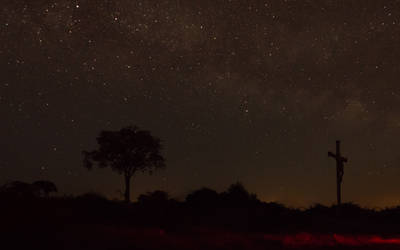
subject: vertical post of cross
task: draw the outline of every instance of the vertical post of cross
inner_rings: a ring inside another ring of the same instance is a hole
[[[344,163],[347,162],[347,158],[341,156],[340,147],[340,142],[338,139],[336,142],[336,154],[332,153],[333,152],[328,152],[328,157],[331,157],[335,159],[336,161],[336,172],[337,176],[336,180],[337,188],[337,203],[339,207],[341,204],[341,185],[344,172]]]
[[[340,164],[338,160],[336,160],[337,164],[336,168],[337,180],[337,202],[339,206],[341,203],[341,182],[340,177],[339,164]],[[336,142],[336,154],[337,158],[339,158],[341,157],[340,152],[340,142],[338,139]]]

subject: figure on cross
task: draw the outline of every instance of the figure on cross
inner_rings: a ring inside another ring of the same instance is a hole
[[[347,158],[341,156],[340,149],[340,142],[338,139],[336,142],[336,154],[332,153],[333,152],[328,152],[328,157],[332,157],[332,158],[336,159],[336,163],[337,181],[337,202],[340,207],[341,203],[341,184],[343,179],[344,171],[344,163],[347,163]]]

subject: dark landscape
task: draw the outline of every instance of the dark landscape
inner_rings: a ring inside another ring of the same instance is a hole
[[[328,207],[318,204],[303,210],[287,208],[281,204],[261,202],[254,194],[249,194],[239,182],[231,185],[227,191],[220,193],[207,188],[199,189],[188,195],[184,202],[168,198],[167,192],[159,191],[140,195],[138,201],[130,204],[120,201],[111,201],[98,194],[90,193],[75,197],[49,197],[37,196],[33,193],[25,193],[2,189],[1,194],[1,214],[3,242],[11,249],[96,249],[277,249],[398,249],[400,245],[398,226],[400,222],[400,207],[391,208],[378,211],[362,208],[355,204],[348,203],[337,206]]]

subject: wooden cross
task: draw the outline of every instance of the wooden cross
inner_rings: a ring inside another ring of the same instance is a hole
[[[347,158],[341,156],[340,149],[340,142],[338,139],[336,142],[336,154],[332,153],[333,152],[328,152],[328,157],[331,157],[336,159],[336,163],[337,181],[337,201],[339,207],[341,204],[341,185],[343,177],[344,171],[344,163],[347,163]]]

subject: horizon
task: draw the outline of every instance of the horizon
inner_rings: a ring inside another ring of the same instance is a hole
[[[267,203],[274,203],[282,205],[287,208],[302,210],[306,210],[315,206],[320,205],[328,207],[333,207],[338,205],[334,200],[330,203],[312,202],[302,205],[297,205],[290,204],[277,200],[268,200],[261,198],[258,194],[247,189],[246,185],[243,185],[250,194],[255,194],[257,199],[262,202]],[[207,186],[203,186],[199,187],[177,196],[175,196],[166,190],[159,189],[147,190],[142,193],[137,193],[135,192],[132,196],[131,202],[137,202],[140,195],[147,194],[156,191],[162,191],[168,193],[168,199],[172,199],[181,202],[185,202],[186,197],[190,194],[197,190],[204,188],[215,190],[219,194],[226,192],[230,185],[235,184],[231,182],[225,189],[217,190]],[[97,190],[92,190],[84,191],[80,193],[67,193],[59,190],[51,196],[54,198],[77,197],[88,194],[92,194],[99,195],[111,201],[123,201],[123,194],[118,195],[109,195],[106,193],[102,193]],[[400,204],[395,203],[391,205],[387,206],[377,206],[376,203],[372,203],[372,207],[367,205],[358,203],[350,200],[351,201],[344,200],[342,204],[353,204],[358,206],[363,209],[371,209],[376,211],[380,211],[386,209],[390,209],[400,207]],[[8,183],[12,182],[11,180],[10,182],[2,183],[2,185]],[[22,181],[20,180],[12,180],[15,181]]]

